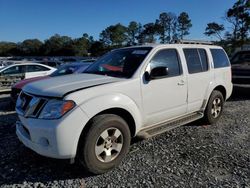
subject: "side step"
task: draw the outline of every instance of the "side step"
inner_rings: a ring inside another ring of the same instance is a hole
[[[156,125],[152,126],[148,128],[147,127],[139,132],[137,135],[137,137],[144,139],[146,139],[171,130],[178,127],[189,123],[199,119],[203,117],[203,113],[201,112],[195,112],[197,113],[193,113],[180,118],[179,118],[166,122]]]

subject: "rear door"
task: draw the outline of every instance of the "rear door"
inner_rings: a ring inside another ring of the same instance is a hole
[[[211,74],[208,57],[208,53],[207,49],[203,48],[184,48],[183,50],[185,57],[187,66],[188,74],[188,81],[187,79],[188,85],[188,112],[190,113],[196,111],[198,111],[202,106],[205,95],[209,86],[210,81],[213,79],[213,74]]]
[[[45,76],[49,74],[50,74],[50,69],[44,66],[38,65],[26,65],[26,69],[25,78],[31,78],[41,76]]]
[[[154,68],[163,66],[168,68],[168,75],[165,77],[148,81],[142,80],[142,96],[143,100],[144,116],[146,120],[146,126],[162,122],[185,114],[187,109],[187,88],[186,77],[183,73],[181,63],[177,49],[162,49],[157,52],[150,61],[147,67],[147,71],[150,72]]]

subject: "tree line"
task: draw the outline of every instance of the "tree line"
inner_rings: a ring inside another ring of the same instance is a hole
[[[178,15],[171,12],[162,12],[154,22],[147,23],[143,25],[137,21],[132,21],[126,26],[120,23],[114,25],[110,25],[101,32],[98,40],[94,40],[94,38],[85,32],[80,38],[73,38],[66,36],[60,36],[58,33],[43,41],[36,39],[27,39],[20,43],[4,42],[0,42],[0,56],[89,56],[87,55],[95,56],[99,56],[108,51],[114,48],[147,43],[170,43],[175,40],[179,39],[183,39],[190,34],[190,29],[192,26],[192,22],[187,12],[183,12]],[[250,0],[237,0],[233,7],[227,10],[225,18],[227,22],[231,25],[230,29],[226,30],[224,25],[219,23],[214,22],[208,23],[204,31],[205,36],[212,36],[217,39],[217,43],[223,46],[229,51],[236,47],[240,46],[246,42],[250,42],[249,38],[250,26]]]

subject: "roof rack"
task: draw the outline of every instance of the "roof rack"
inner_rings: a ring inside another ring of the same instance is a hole
[[[175,40],[174,43],[179,44],[198,44],[209,45],[213,45],[213,42],[209,41],[195,40]]]

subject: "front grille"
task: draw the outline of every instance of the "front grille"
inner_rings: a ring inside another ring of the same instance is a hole
[[[23,92],[22,92],[20,96],[21,103],[20,108],[21,110],[25,112],[26,111],[29,104],[32,99],[32,96],[27,94]]]
[[[28,94],[24,92],[21,92],[21,93],[16,104],[16,107],[17,113],[26,117],[31,117],[33,118],[38,117],[39,114],[42,109],[46,103],[47,101],[47,99],[42,98],[32,95]]]

